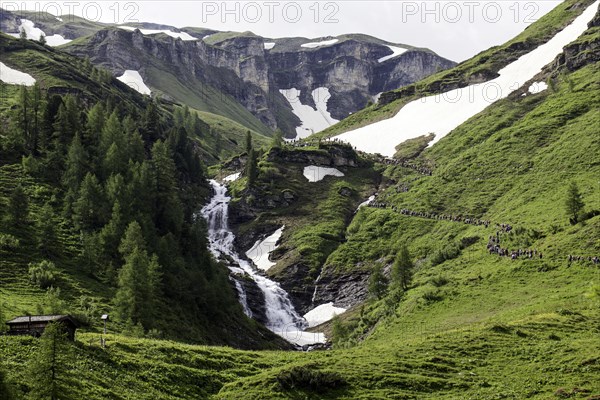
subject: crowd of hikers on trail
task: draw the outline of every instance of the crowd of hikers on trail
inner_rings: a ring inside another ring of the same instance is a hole
[[[512,250],[505,247],[501,246],[501,240],[502,234],[513,232],[513,225],[506,223],[495,223],[496,234],[490,236],[487,245],[487,249],[489,253],[503,257],[508,257],[513,260],[520,259],[544,259],[543,253],[536,249],[516,249]],[[478,226],[483,226],[487,228],[493,223],[489,220],[453,215],[416,211],[398,207],[394,205],[390,205],[386,202],[375,199],[366,205],[374,208],[390,209],[403,215],[407,216],[463,223]],[[583,263],[590,263],[596,265],[600,265],[600,256],[584,256],[568,255],[568,261],[569,265],[574,262]]]
[[[406,160],[396,159],[380,156],[371,157],[374,161],[386,165],[390,165],[399,166],[405,168],[411,169],[423,175],[431,176],[433,172],[431,168],[415,164],[410,162]]]
[[[591,263],[595,265],[600,265],[600,257],[598,256],[586,256],[568,255],[568,258],[567,258],[569,265],[573,262],[582,263]]]
[[[487,248],[490,254],[495,254],[502,257],[509,257],[514,260],[523,257],[529,259],[538,258],[543,260],[543,253],[536,250],[526,249],[510,250],[506,248],[501,247],[500,244],[501,231],[497,231],[495,235],[490,236],[488,241]],[[510,228],[509,230],[505,230],[502,232],[510,232]]]
[[[474,218],[452,215],[415,211],[403,208],[399,208],[394,205],[390,206],[387,202],[379,201],[375,199],[367,204],[369,207],[380,208],[389,208],[395,212],[399,212],[403,215],[438,220],[443,220],[455,222],[461,222],[467,224],[479,226],[485,226],[486,228],[492,223],[488,220],[485,220]],[[509,228],[509,230],[513,228],[507,224],[498,224]]]

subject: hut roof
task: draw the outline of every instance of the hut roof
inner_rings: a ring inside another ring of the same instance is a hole
[[[69,315],[39,315],[37,316],[23,316],[17,317],[7,322],[8,325],[15,324],[33,322],[57,322],[68,321],[72,322],[75,326],[79,326],[79,324],[74,318]]]

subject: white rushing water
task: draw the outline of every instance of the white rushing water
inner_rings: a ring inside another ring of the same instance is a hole
[[[298,335],[306,326],[306,322],[295,310],[286,292],[275,282],[261,275],[250,263],[239,256],[234,247],[235,236],[228,227],[228,206],[231,199],[227,194],[227,187],[214,180],[210,180],[215,193],[209,204],[201,210],[202,216],[208,221],[209,247],[215,257],[225,256],[231,258],[237,266],[229,269],[235,273],[244,272],[250,276],[264,294],[266,305],[267,328],[292,342],[298,342],[300,338],[306,339],[306,335]],[[246,300],[246,295],[241,284],[236,279],[236,287],[240,295],[240,300],[247,315],[252,315]]]

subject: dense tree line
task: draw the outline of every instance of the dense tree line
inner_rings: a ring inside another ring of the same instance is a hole
[[[196,115],[183,108],[177,108],[173,115],[148,98],[144,109],[109,98],[90,104],[90,100],[70,95],[49,95],[36,84],[31,88],[21,87],[16,105],[0,120],[4,133],[0,138],[0,159],[17,161],[21,158],[23,167],[32,176],[56,188],[56,199],[42,207],[35,219],[39,235],[36,246],[50,260],[56,252],[53,218],[63,218],[69,222],[81,245],[81,268],[93,276],[117,288],[114,303],[122,320],[142,325],[144,329],[164,329],[173,309],[191,314],[193,322],[202,323],[236,303],[225,272],[215,266],[207,250],[204,221],[195,215],[209,194],[204,166],[192,141],[188,139],[189,132],[196,134],[205,127]],[[18,184],[10,196],[7,213],[12,224],[23,224],[29,212],[25,206],[29,200],[22,187]]]

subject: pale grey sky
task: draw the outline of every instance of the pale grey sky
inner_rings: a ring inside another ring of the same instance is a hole
[[[536,1],[521,0],[489,1],[409,1],[405,0],[389,1],[348,1],[179,1],[60,1],[2,1],[0,7],[11,10],[18,9],[42,10],[55,14],[73,13],[93,20],[110,23],[152,22],[182,27],[188,26],[205,27],[219,30],[250,31],[266,37],[302,36],[311,38],[349,33],[364,33],[392,42],[430,48],[441,55],[455,61],[462,61],[492,46],[501,44],[515,36],[528,25],[541,17],[561,2],[552,0]]]

